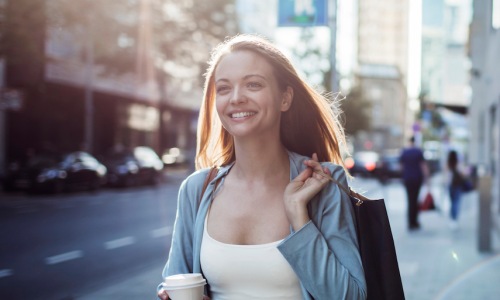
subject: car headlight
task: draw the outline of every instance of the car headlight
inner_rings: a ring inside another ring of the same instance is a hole
[[[164,165],[164,163],[160,160],[158,160],[158,161],[154,163],[154,167],[156,171],[161,171],[163,169]]]
[[[166,164],[174,164],[176,161],[176,156],[171,154],[164,154],[162,157],[162,161]]]
[[[132,163],[131,162],[127,164],[128,171],[133,174],[134,174],[138,173],[139,169],[140,168],[136,165],[138,164]]]
[[[96,169],[97,173],[101,176],[102,176],[106,175],[107,171],[107,168],[103,165],[99,165]]]
[[[37,180],[38,182],[42,182],[56,178],[59,174],[58,170],[52,169],[45,169],[38,175]]]
[[[64,179],[68,176],[67,175],[66,171],[60,170],[58,173],[58,177],[62,179]]]

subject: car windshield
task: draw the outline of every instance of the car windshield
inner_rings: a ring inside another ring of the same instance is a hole
[[[133,155],[129,152],[115,152],[106,156],[105,161],[105,162],[113,164],[114,163],[119,163],[133,159]]]
[[[159,159],[155,152],[151,149],[144,147],[137,147],[134,152],[136,157],[141,161],[144,162],[149,162],[149,163],[157,161]]]

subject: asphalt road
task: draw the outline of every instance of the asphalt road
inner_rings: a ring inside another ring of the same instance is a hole
[[[156,187],[145,187],[129,189],[104,189],[95,193],[79,193],[50,196],[27,196],[23,194],[0,194],[0,276],[0,299],[73,299],[78,296],[130,277],[133,274],[165,263],[168,253],[170,237],[174,220],[177,195],[180,179],[173,178]]]
[[[140,273],[163,265],[167,258],[179,185],[187,173],[178,173],[166,177],[165,182],[156,187],[146,187],[127,189],[104,189],[94,193],[84,192],[51,196],[28,196],[24,194],[0,194],[0,299],[41,299],[70,300],[128,279]],[[354,187],[363,190],[378,190],[379,184],[376,180],[361,180],[351,183]],[[367,195],[376,198],[385,195]]]

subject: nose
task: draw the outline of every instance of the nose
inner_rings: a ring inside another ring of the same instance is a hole
[[[235,86],[231,94],[230,101],[231,104],[237,104],[242,103],[246,101],[246,97],[243,91],[240,87]]]

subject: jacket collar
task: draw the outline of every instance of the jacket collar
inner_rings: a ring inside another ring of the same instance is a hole
[[[290,170],[290,180],[291,180],[296,177],[297,177],[300,172],[301,168],[301,165],[304,160],[309,158],[287,150],[288,156],[289,156]],[[235,162],[234,161],[226,165],[220,167],[218,172],[213,182],[217,181],[228,174],[229,171],[233,166]]]

